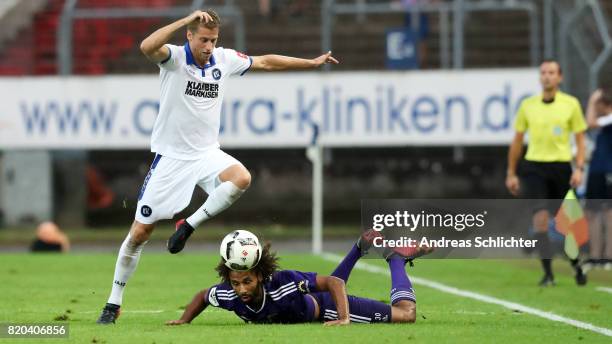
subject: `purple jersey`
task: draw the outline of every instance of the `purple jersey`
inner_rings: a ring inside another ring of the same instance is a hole
[[[271,278],[264,283],[263,290],[264,294],[262,305],[257,309],[253,309],[241,301],[228,282],[215,285],[209,289],[207,300],[210,305],[234,312],[246,322],[261,323],[300,323],[314,321],[314,303],[311,297],[305,295],[315,291],[316,279],[316,273],[291,270],[282,270],[274,273]]]

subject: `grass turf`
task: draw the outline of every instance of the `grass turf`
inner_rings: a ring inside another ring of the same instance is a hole
[[[100,343],[173,343],[246,341],[260,343],[287,343],[316,342],[351,343],[369,341],[380,343],[412,342],[419,343],[469,343],[480,342],[513,343],[534,342],[547,343],[558,342],[609,343],[610,338],[600,334],[493,305],[443,293],[423,286],[415,286],[418,300],[418,319],[416,324],[376,325],[355,324],[346,327],[328,328],[318,323],[294,325],[246,325],[233,313],[209,307],[192,324],[178,327],[164,327],[164,321],[179,318],[183,307],[196,292],[217,282],[213,269],[218,259],[212,255],[184,255],[153,254],[144,252],[137,271],[126,289],[122,316],[115,326],[99,326],[94,323],[110,292],[115,258],[113,254],[80,254],[60,255],[0,254],[2,283],[2,306],[0,310],[0,323],[19,323],[60,322],[53,319],[65,318],[70,327],[70,337],[66,339],[0,339],[0,342],[38,343],[43,342]],[[596,291],[594,287],[611,284],[610,275],[599,272],[587,287],[576,287],[563,261],[556,262],[558,287],[541,289],[534,286],[540,276],[537,264],[531,261],[433,260],[419,260],[415,267],[408,270],[409,274],[434,280],[459,288],[482,293],[608,328],[612,328],[612,294]],[[349,293],[385,301],[389,298],[390,282],[388,276],[355,270],[348,283]],[[285,254],[281,253],[281,265],[286,268],[329,273],[336,264],[314,256]],[[385,265],[382,261],[366,260],[368,264]]]

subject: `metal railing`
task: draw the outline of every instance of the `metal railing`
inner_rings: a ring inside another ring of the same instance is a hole
[[[545,18],[550,18],[548,23],[545,23],[545,48],[548,56],[557,56],[564,71],[564,83],[568,91],[585,101],[590,93],[594,91],[598,86],[606,64],[612,63],[612,40],[610,36],[610,28],[599,0],[570,0],[561,1],[545,0],[544,7]],[[583,33],[588,29],[588,34]],[[557,42],[557,48],[553,45]]]
[[[529,17],[530,35],[530,65],[537,65],[540,59],[539,11],[537,6],[532,1],[524,0],[515,0],[502,2],[491,0],[478,1],[458,0],[451,2],[417,4],[409,8],[403,8],[392,2],[382,3],[367,3],[361,2],[340,4],[333,0],[325,0],[321,9],[321,29],[322,39],[321,43],[322,51],[332,50],[332,37],[335,17],[339,15],[355,15],[359,18],[368,14],[407,13],[415,14],[423,12],[428,13],[439,13],[439,36],[441,68],[445,69],[450,68],[451,47],[449,34],[450,28],[450,14],[453,14],[453,38],[452,67],[461,70],[464,66],[464,30],[466,13],[484,11],[526,11]]]
[[[64,5],[60,19],[56,49],[58,58],[57,61],[59,75],[69,75],[72,73],[73,61],[72,51],[73,35],[73,22],[75,19],[146,18],[178,18],[183,17],[195,10],[202,8],[204,4],[204,0],[194,0],[190,6],[179,6],[167,8],[106,8],[84,9],[77,8],[78,0],[67,0]],[[246,46],[244,20],[242,12],[232,1],[226,1],[225,5],[214,9],[218,12],[220,16],[229,18],[235,30],[234,43],[236,48],[240,51],[246,51]]]
[[[597,86],[600,75],[606,64],[612,56],[612,41],[604,13],[599,0],[478,0],[459,0],[415,5],[407,9],[398,6],[397,2],[371,3],[361,0],[350,3],[339,3],[335,0],[322,0],[321,13],[321,46],[323,51],[333,50],[333,35],[335,18],[340,15],[355,15],[356,20],[363,22],[368,14],[409,13],[415,18],[421,13],[438,13],[439,45],[439,58],[441,68],[464,69],[464,38],[466,19],[471,12],[488,11],[525,11],[529,18],[529,57],[530,65],[534,66],[539,63],[542,51],[546,57],[558,58],[565,70],[566,84],[571,85],[580,74],[588,73],[588,83],[570,87],[570,91],[579,87],[592,90]],[[71,74],[73,67],[72,45],[73,21],[77,19],[90,18],[179,18],[204,5],[204,0],[193,0],[190,6],[173,7],[165,9],[145,8],[123,8],[89,9],[77,8],[78,0],[66,0],[60,20],[57,44],[58,70],[61,75]],[[223,16],[229,18],[235,30],[234,43],[238,50],[246,50],[244,19],[242,12],[232,0],[226,0],[224,5],[215,9]],[[593,37],[578,37],[575,28],[585,22],[596,27],[602,49],[597,51],[587,44]],[[577,72],[575,67],[578,62],[589,70]],[[569,57],[573,54],[577,54],[579,62]]]
[[[568,51],[570,44],[577,48],[576,50],[589,70],[588,90],[591,92],[595,90],[598,84],[599,74],[604,64],[610,57],[612,53],[612,41],[610,37],[608,26],[604,17],[602,8],[597,0],[587,0],[585,1],[576,1],[574,11],[565,18],[562,25],[560,38],[561,48],[560,54],[565,65],[569,64]],[[574,27],[590,13],[593,17],[595,26],[603,45],[603,49],[599,52],[595,51],[585,44],[584,39],[588,39],[588,37],[576,37]]]

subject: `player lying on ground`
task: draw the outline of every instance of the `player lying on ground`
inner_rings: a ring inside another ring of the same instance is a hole
[[[209,305],[233,311],[246,322],[259,323],[290,323],[323,322],[327,325],[346,325],[350,322],[365,323],[391,322],[396,323],[413,323],[416,319],[416,298],[405,268],[407,262],[430,251],[425,248],[415,248],[408,257],[392,251],[388,256],[387,260],[391,273],[390,305],[382,302],[360,297],[347,295],[345,285],[354,266],[361,257],[366,254],[371,245],[368,235],[364,234],[341,262],[329,277],[312,272],[304,272],[293,270],[278,270],[277,258],[275,254],[270,252],[270,244],[264,247],[260,261],[255,267],[247,271],[234,271],[229,269],[222,260],[216,269],[222,279],[221,283],[197,293],[179,320],[168,321],[166,325],[179,325],[189,323]]]

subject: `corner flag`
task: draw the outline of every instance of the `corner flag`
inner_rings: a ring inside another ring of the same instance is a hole
[[[579,252],[579,247],[588,242],[589,236],[588,223],[581,206],[573,190],[570,189],[567,193],[555,217],[556,230],[565,236],[565,243],[564,248],[565,252],[570,259],[577,259]]]

